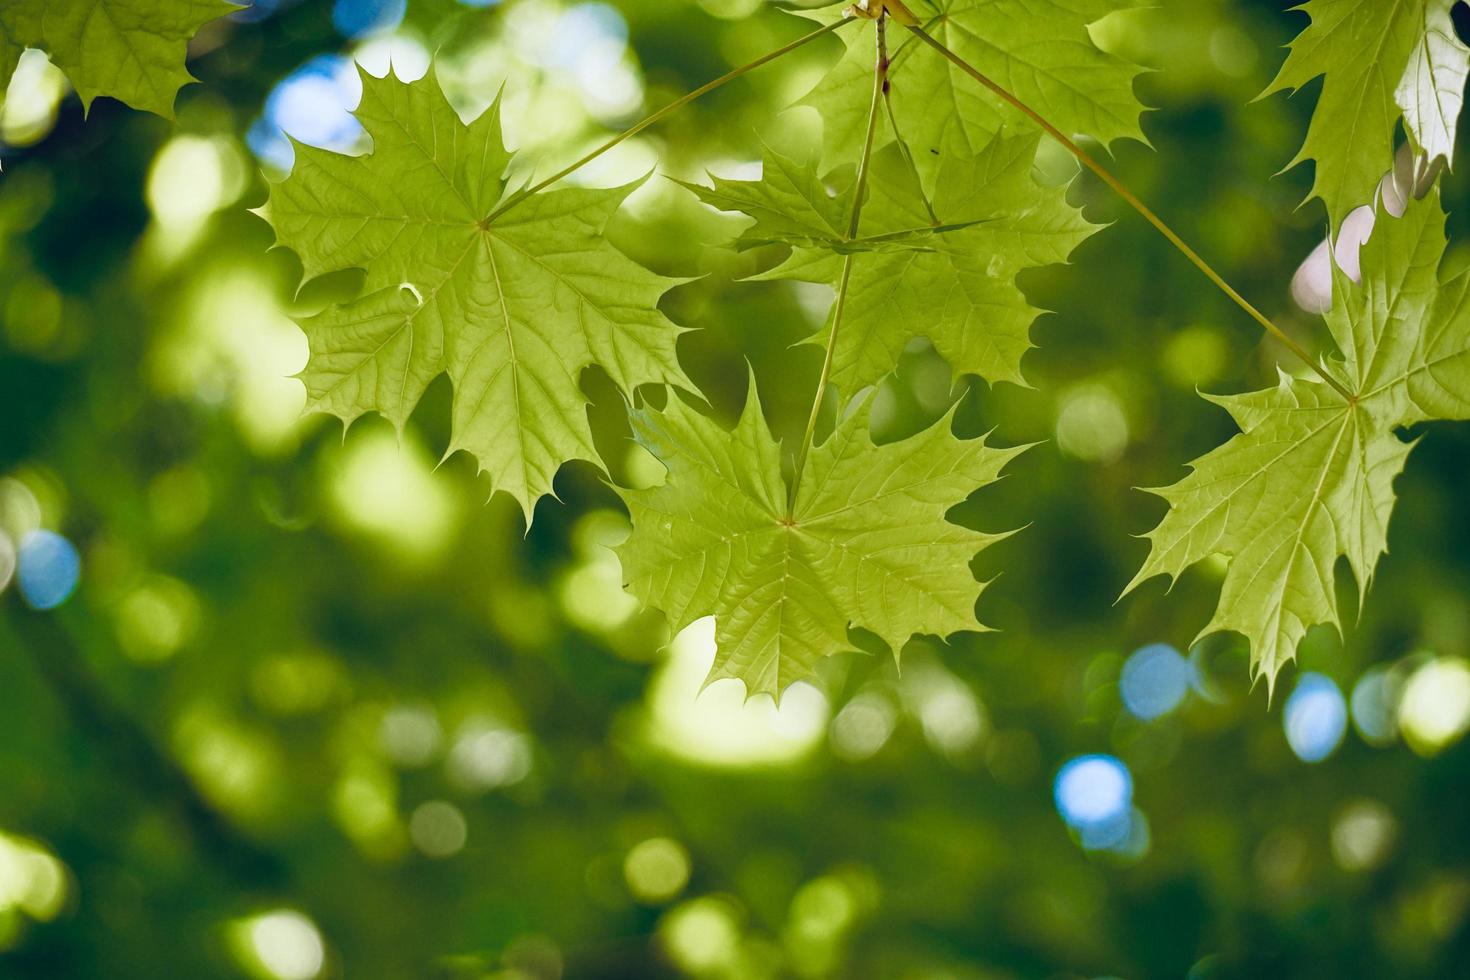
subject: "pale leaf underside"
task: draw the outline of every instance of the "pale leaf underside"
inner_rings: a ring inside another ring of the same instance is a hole
[[[1263,94],[1300,88],[1320,76],[1324,80],[1302,149],[1288,166],[1310,159],[1316,167],[1312,196],[1324,199],[1333,228],[1354,208],[1372,203],[1374,188],[1393,164],[1394,125],[1402,118],[1414,143],[1427,157],[1452,163],[1455,137],[1470,57],[1470,50],[1456,37],[1449,13],[1454,0],[1309,0],[1301,8],[1312,20],[1294,41],[1279,74]]]

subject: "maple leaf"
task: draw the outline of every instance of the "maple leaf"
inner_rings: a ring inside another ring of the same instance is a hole
[[[1470,50],[1457,38],[1449,15],[1454,0],[1309,0],[1300,7],[1312,20],[1292,43],[1285,64],[1262,96],[1298,88],[1323,75],[1322,89],[1302,148],[1287,168],[1311,158],[1317,167],[1311,196],[1324,199],[1334,229],[1352,209],[1372,203],[1374,188],[1393,164],[1393,129],[1402,116],[1412,140],[1432,160],[1443,157],[1450,164],[1470,58]]]
[[[1321,382],[1284,376],[1275,389],[1211,399],[1231,413],[1242,432],[1192,464],[1192,473],[1174,486],[1152,491],[1168,501],[1170,510],[1150,534],[1151,554],[1124,594],[1155,574],[1177,577],[1188,566],[1219,553],[1229,558],[1219,606],[1200,636],[1219,630],[1239,631],[1251,641],[1253,671],[1271,684],[1311,625],[1340,625],[1333,565],[1346,556],[1359,587],[1360,603],[1369,588],[1378,559],[1387,549],[1387,528],[1395,500],[1392,485],[1412,448],[1396,431],[1421,421],[1470,419],[1470,275],[1464,274],[1441,286],[1438,270],[1445,248],[1444,220],[1436,191],[1411,204],[1401,220],[1380,213],[1372,239],[1363,247],[1361,287],[1337,269],[1334,287],[1339,299],[1327,321],[1343,357],[1332,362],[1353,396],[1350,401]]]
[[[959,440],[950,433],[951,415],[903,441],[875,446],[869,437],[866,399],[856,401],[828,439],[810,451],[805,478],[790,509],[779,446],[765,424],[753,379],[747,402],[733,433],[672,396],[664,411],[634,411],[633,437],[667,467],[667,482],[651,489],[619,490],[632,514],[634,532],[618,550],[628,590],[646,604],[664,610],[676,632],[704,615],[715,616],[717,653],[710,677],[742,679],[748,692],[777,695],[793,682],[812,678],[822,658],[851,649],[849,625],[880,635],[896,653],[914,633],[945,636],[960,630],[981,630],[974,607],[982,588],[968,569],[973,554],[1006,535],[973,531],[945,521],[945,513],[976,489],[996,480],[1002,467],[1024,448],[995,449],[981,439]]]
[[[194,80],[185,67],[186,45],[202,25],[239,7],[223,0],[5,0],[0,5],[0,93],[12,75],[25,48],[45,50],[53,64],[64,72],[87,108],[97,96],[111,96],[135,108],[171,118],[177,90]]]
[[[850,176],[832,196],[817,177],[815,159],[799,164],[771,150],[766,153],[761,181],[715,180],[713,189],[690,185],[707,204],[727,210],[739,210],[757,220],[741,237],[743,244],[778,242],[794,246],[787,261],[756,278],[788,278],[837,285],[842,277],[843,255],[854,254],[848,298],[833,357],[831,381],[849,393],[878,380],[894,368],[906,344],[915,336],[926,336],[957,372],[1025,385],[1019,365],[1030,346],[1029,329],[1041,311],[1030,305],[1014,279],[1024,269],[1066,261],[1073,249],[1097,229],[1065,201],[1065,188],[1041,188],[1031,176],[1038,136],[995,136],[974,156],[949,156],[942,162],[932,202],[927,198],[907,155],[893,142],[876,152],[859,237],[845,238],[852,193]],[[831,320],[808,341],[826,346]]]
[[[1118,10],[1137,6],[1145,0],[917,0],[910,7],[931,36],[1019,97],[1066,133],[1087,135],[1106,144],[1126,136],[1146,142],[1138,122],[1143,108],[1133,93],[1133,81],[1142,69],[1095,47],[1087,26]],[[1035,124],[991,95],[953,65],[902,32],[890,32],[892,102],[926,188],[938,187],[938,170],[947,156],[976,156],[1001,130],[1031,132]],[[823,119],[824,161],[829,166],[856,158],[864,137],[875,44],[873,22],[864,20],[844,31],[845,54],[798,104],[815,108]],[[828,20],[836,14],[827,9],[811,15]]]
[[[691,385],[675,358],[675,340],[682,331],[656,310],[659,298],[676,280],[654,275],[609,244],[604,229],[634,185],[611,189],[566,188],[512,200],[504,176],[512,158],[502,141],[498,102],[467,126],[455,113],[432,75],[410,84],[363,73],[363,97],[355,114],[373,140],[373,152],[357,158],[297,144],[293,174],[274,186],[262,214],[275,228],[279,242],[299,254],[307,277],[358,267],[366,273],[361,297],[302,321],[311,353],[304,373],[309,408],[350,420],[375,410],[401,428],[431,380],[447,372],[454,386],[450,447],[471,452],[496,489],[513,495],[529,520],[536,501],[549,492],[559,465],[574,459],[597,461],[578,379],[583,368],[598,363],[626,394],[644,382]]]

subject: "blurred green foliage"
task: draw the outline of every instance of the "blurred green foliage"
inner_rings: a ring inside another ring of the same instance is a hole
[[[245,139],[283,78],[322,53],[381,58],[388,41],[345,42],[325,1],[273,4],[269,15],[205,28],[176,126],[101,99],[88,117],[40,62],[5,102],[0,180],[0,527],[12,545],[47,527],[77,543],[83,574],[74,597],[49,613],[23,603],[14,584],[0,597],[0,977],[903,977],[901,978],[1456,976],[1470,955],[1470,749],[1459,739],[1453,701],[1470,650],[1470,431],[1432,426],[1400,482],[1390,553],[1347,639],[1319,630],[1273,704],[1249,687],[1239,638],[1215,638],[1192,653],[1191,693],[1167,714],[1145,722],[1124,709],[1118,681],[1125,657],[1152,642],[1184,648],[1214,606],[1218,573],[1187,574],[1168,595],[1157,581],[1117,605],[1161,504],[1132,488],[1164,484],[1232,431],[1194,391],[1239,391],[1269,382],[1281,353],[1105,188],[1045,155],[1040,174],[1070,189],[1090,219],[1114,224],[1079,249],[1072,266],[1027,273],[1040,322],[1025,369],[1033,388],[964,386],[959,433],[1034,443],[1008,477],[959,508],[954,518],[984,531],[1025,527],[977,561],[982,619],[1000,632],[833,659],[820,688],[794,690],[777,710],[723,682],[695,699],[710,650],[707,623],[670,642],[660,617],[629,601],[609,547],[627,518],[590,467],[568,466],[528,531],[510,500],[487,493],[464,457],[435,464],[447,441],[447,383],[439,379],[399,441],[383,421],[298,418],[304,353],[290,317],[352,289],[352,282],[311,282],[247,209],[265,199],[264,167]],[[1115,170],[1268,313],[1311,347],[1329,343],[1320,320],[1293,307],[1286,286],[1296,266],[1325,234],[1309,171],[1272,175],[1292,155],[1313,93],[1253,103],[1303,19],[1266,0],[1187,0],[1113,16],[1093,32],[1107,47],[1158,70],[1140,80],[1151,147],[1120,144]],[[467,113],[505,87],[510,139],[544,172],[659,104],[798,35],[807,23],[755,1],[410,0],[393,55],[400,67],[437,51],[436,72]],[[813,332],[826,298],[786,284],[736,281],[780,258],[778,248],[735,253],[723,245],[737,221],[657,174],[629,201],[612,237],[660,274],[699,277],[666,297],[664,312],[691,332],[679,356],[728,424],[744,400],[747,361],[777,436],[796,437],[805,418],[820,351],[791,345]],[[693,180],[812,138],[817,120],[785,111],[838,52],[837,42],[812,47],[709,96],[584,175],[620,183],[650,171]],[[1053,800],[1053,777],[1068,758],[1117,755],[1131,770],[1140,820],[1120,847],[1087,851]],[[1317,765],[1294,755],[1282,728],[1286,702],[1301,670],[1355,692],[1353,724],[1339,748]],[[878,396],[888,439],[934,419],[949,402],[948,369],[920,342]],[[630,450],[623,403],[597,372],[584,378],[614,481],[648,478],[649,461]],[[1465,182],[1447,176],[1452,235],[1464,238]],[[592,22],[613,48],[565,48]]]

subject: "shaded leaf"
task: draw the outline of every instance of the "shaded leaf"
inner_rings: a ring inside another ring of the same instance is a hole
[[[1107,144],[1124,137],[1144,139],[1138,122],[1143,108],[1132,90],[1139,68],[1096,47],[1087,26],[1117,10],[1138,6],[1143,0],[918,0],[909,5],[930,35],[1008,89],[1069,135],[1086,135]],[[1034,132],[1036,126],[895,23],[889,29],[891,99],[926,188],[936,188],[942,159],[953,155],[976,156],[1001,132]],[[816,109],[823,119],[824,163],[831,167],[857,158],[865,129],[875,51],[874,23],[863,21],[841,32],[847,50],[834,67],[799,103]],[[830,9],[814,15],[824,19],[835,15]]]
[[[857,239],[844,241],[851,204],[851,176],[830,197],[817,177],[815,160],[801,165],[768,151],[761,181],[717,181],[713,189],[693,187],[705,202],[717,207],[739,209],[757,219],[741,238],[747,242],[777,241],[794,246],[789,259],[761,277],[839,284],[845,254],[855,255],[848,298],[834,356],[832,382],[850,393],[880,379],[893,369],[909,340],[925,336],[958,372],[1024,385],[1020,360],[1031,346],[1028,330],[1040,311],[1030,305],[1014,280],[1021,270],[1062,262],[1096,229],[1065,201],[1065,188],[1042,188],[1031,176],[1038,138],[999,136],[987,143],[977,156],[947,156],[939,171],[938,189],[930,202],[898,144],[891,143],[874,153],[869,191]],[[831,322],[808,341],[825,346]]]

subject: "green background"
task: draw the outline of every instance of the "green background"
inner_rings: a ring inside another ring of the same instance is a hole
[[[1129,652],[1158,641],[1185,649],[1217,599],[1218,569],[1150,583],[1119,603],[1163,504],[1133,488],[1166,484],[1233,431],[1226,414],[1196,396],[1270,385],[1283,352],[1090,174],[1076,178],[1069,194],[1104,229],[1062,266],[1023,278],[1042,317],[1024,367],[1033,389],[964,383],[959,431],[1035,446],[953,516],[982,530],[1024,529],[975,561],[989,634],[910,643],[900,675],[887,651],[834,657],[817,693],[744,707],[729,681],[695,702],[703,645],[689,637],[670,648],[662,619],[621,597],[613,544],[627,527],[618,499],[591,466],[566,466],[528,532],[509,498],[492,498],[463,455],[435,465],[448,439],[448,382],[435,382],[400,444],[384,421],[297,420],[304,342],[289,319],[351,289],[350,281],[298,285],[301,267],[247,208],[265,200],[265,175],[244,140],[275,83],[317,54],[354,50],[331,26],[331,4],[307,0],[256,22],[217,21],[198,38],[176,126],[100,99],[86,120],[73,96],[27,120],[9,107],[0,204],[0,502],[68,536],[84,557],[78,593],[58,611],[33,613],[10,587],[0,614],[0,977],[271,977],[266,928],[286,910],[309,918],[324,952],[323,977],[1400,977],[1461,975],[1470,952],[1470,750],[1349,733],[1326,762],[1301,762],[1283,736],[1282,709],[1302,669],[1327,674],[1346,692],[1372,667],[1402,680],[1427,663],[1470,655],[1470,430],[1430,426],[1401,480],[1388,557],[1345,638],[1314,630],[1268,706],[1264,685],[1251,690],[1240,637],[1214,637],[1197,648],[1198,686],[1172,714],[1144,723],[1122,708],[1117,675]],[[1277,175],[1304,135],[1314,91],[1254,103],[1305,17],[1253,0],[1172,0],[1098,25],[1099,41],[1156,71],[1139,80],[1151,147],[1115,145],[1114,169],[1245,294],[1312,349],[1329,349],[1323,323],[1291,306],[1289,277],[1326,231],[1307,166]],[[478,11],[444,0],[411,0],[400,34],[439,54],[441,79],[463,107],[483,105],[505,80],[511,138],[544,173],[665,101],[800,34],[807,22],[744,0],[618,2],[630,39],[617,71],[641,85],[641,100],[600,120],[568,66],[543,57],[570,2],[521,0]],[[611,230],[618,245],[661,274],[699,278],[665,297],[686,368],[728,423],[744,400],[748,359],[777,435],[800,434],[821,351],[793,345],[816,327],[822,295],[738,279],[775,262],[777,248],[736,254],[722,245],[738,226],[655,174]],[[761,140],[799,142],[816,131],[804,111],[782,113],[840,49],[828,38],[695,104],[586,175],[607,184],[658,171],[681,178],[759,158]],[[1085,752],[1112,752],[1129,765],[1148,832],[1125,852],[1087,852],[1055,811],[1051,781],[1064,760]],[[948,369],[919,343],[881,395],[889,439],[935,418],[949,401]],[[629,452],[621,399],[595,370],[583,380],[613,479],[643,464]],[[1464,236],[1465,181],[1445,176],[1452,237]]]

